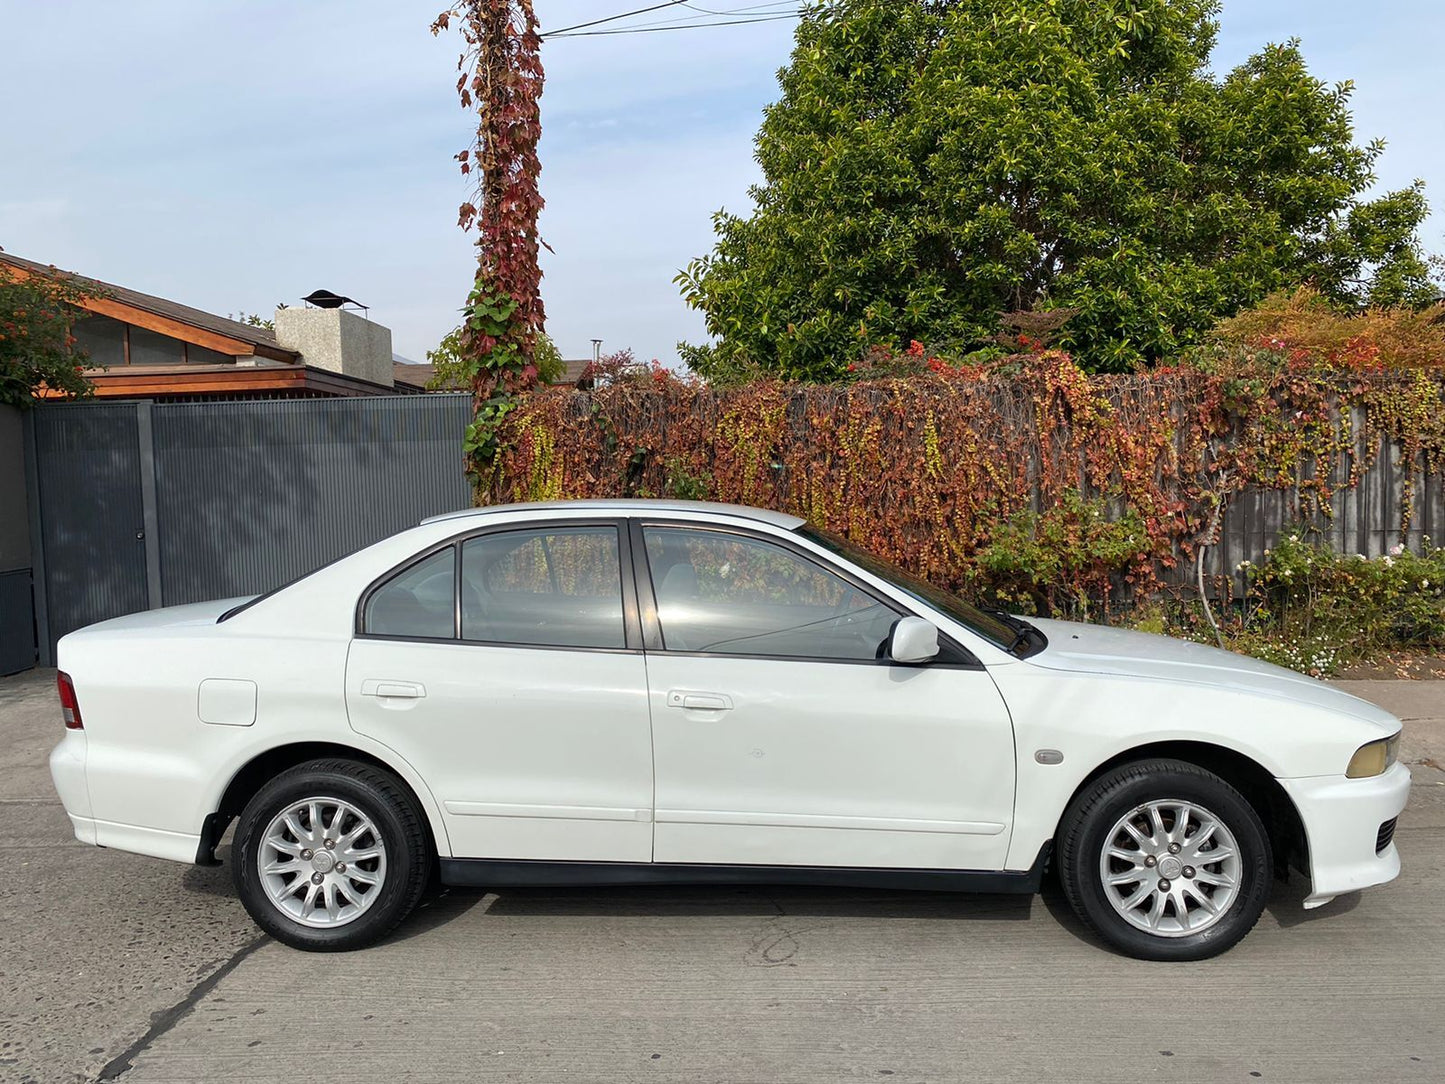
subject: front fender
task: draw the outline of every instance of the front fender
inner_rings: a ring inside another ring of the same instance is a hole
[[[1015,731],[1017,785],[1014,830],[1006,867],[1025,868],[1043,843],[1053,838],[1071,798],[1099,767],[1137,748],[1165,742],[1194,742],[1214,746],[1245,757],[1277,779],[1343,776],[1350,757],[1359,746],[1380,736],[1377,724],[1312,705],[1237,691],[1229,688],[1124,676],[1052,670],[1023,664],[997,668],[992,674],[1009,708]],[[1035,756],[1042,749],[1062,754],[1058,762],[1042,763]]]

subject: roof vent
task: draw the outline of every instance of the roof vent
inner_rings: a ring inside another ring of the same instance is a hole
[[[367,312],[369,308],[351,298],[322,289],[317,289],[302,299],[308,306],[324,309],[332,309],[351,308]]]

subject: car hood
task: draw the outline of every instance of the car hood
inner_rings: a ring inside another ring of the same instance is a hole
[[[1048,637],[1048,648],[1027,660],[1032,664],[1054,670],[1122,676],[1223,688],[1237,692],[1292,701],[1351,716],[1379,726],[1392,733],[1401,727],[1397,718],[1374,705],[1295,671],[1220,649],[1175,638],[1097,625],[1027,618]]]

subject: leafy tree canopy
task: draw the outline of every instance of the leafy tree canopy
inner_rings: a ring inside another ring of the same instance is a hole
[[[43,388],[69,396],[87,396],[93,388],[83,372],[87,356],[77,347],[71,329],[78,312],[74,306],[90,293],[62,276],[52,279],[34,275],[20,275],[0,266],[0,404],[29,407]]]
[[[1310,75],[1297,42],[1268,46],[1221,79],[1207,68],[1217,29],[1218,0],[832,0],[812,6],[799,26],[790,65],[780,73],[781,98],[767,109],[755,146],[765,180],[752,190],[752,215],[716,214],[717,247],[678,276],[685,298],[704,313],[714,346],[682,348],[690,366],[713,379],[756,368],[803,379],[830,379],[870,344],[924,341],[936,350],[963,350],[993,333],[1001,311],[1076,308],[1062,341],[1093,369],[1122,370],[1195,342],[1215,321],[1282,289],[1310,282],[1337,305],[1420,305],[1438,296],[1417,233],[1428,212],[1422,183],[1364,201],[1383,143],[1355,144],[1349,105],[1351,84],[1328,85]]]

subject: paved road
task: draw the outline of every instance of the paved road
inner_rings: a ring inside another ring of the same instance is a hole
[[[59,726],[48,673],[0,680],[0,1080],[164,1082],[637,1081],[1146,1081],[1445,1081],[1445,936],[1440,887],[1445,876],[1445,772],[1418,762],[1445,764],[1445,683],[1363,682],[1352,688],[1407,718],[1406,758],[1416,763],[1413,799],[1398,835],[1407,870],[1399,882],[1304,914],[1299,883],[1280,887],[1257,930],[1232,954],[1194,966],[1149,965],[1110,954],[1084,934],[1054,891],[1038,899],[804,889],[577,890],[444,895],[419,913],[386,945],[342,957],[301,954],[259,937],[230,893],[227,870],[198,870],[73,843],[43,764]]]

